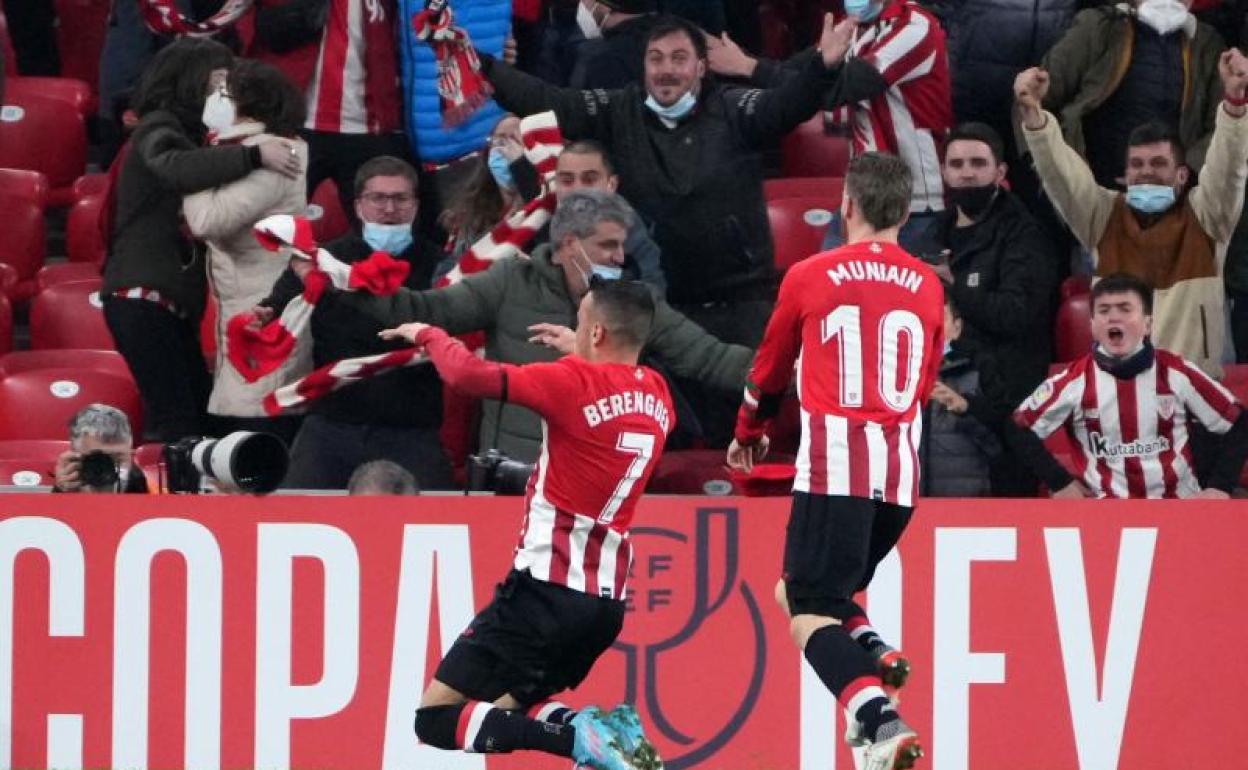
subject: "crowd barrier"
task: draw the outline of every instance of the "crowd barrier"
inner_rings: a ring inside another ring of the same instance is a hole
[[[520,524],[521,502],[514,498],[250,498],[18,495],[0,497],[0,768],[298,768],[334,770],[563,770],[569,763],[538,755],[488,756],[444,753],[417,744],[411,725],[419,694],[440,656],[505,573]],[[1241,757],[1239,688],[1248,682],[1247,623],[1237,594],[1248,582],[1246,503],[1021,501],[924,501],[899,548],[882,565],[866,601],[874,623],[912,657],[915,671],[900,708],[923,735],[931,770],[995,769],[1034,770],[1235,766]],[[625,631],[582,687],[565,698],[571,705],[635,702],[671,770],[831,770],[856,766],[842,742],[839,710],[793,647],[772,595],[778,573],[788,504],[787,499],[645,498],[634,523],[636,554]]]

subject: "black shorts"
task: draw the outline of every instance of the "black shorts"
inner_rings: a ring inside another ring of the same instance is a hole
[[[870,583],[878,564],[896,544],[914,512],[912,508],[856,497],[816,495],[794,491],[790,520],[787,526],[784,559],[784,578],[790,614],[814,614],[843,619],[853,609],[852,596]]]
[[[443,658],[434,677],[474,700],[491,702],[508,693],[527,707],[582,682],[599,656],[613,643],[623,626],[624,602],[602,598],[533,578],[528,572],[512,571],[496,589],[494,600],[479,613]]]

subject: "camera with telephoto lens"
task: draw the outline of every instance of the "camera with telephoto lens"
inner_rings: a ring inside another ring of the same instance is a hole
[[[488,491],[500,495],[524,495],[529,479],[534,469],[533,465],[512,459],[497,449],[490,449],[482,453],[469,456],[467,464],[467,491]]]
[[[236,491],[253,494],[266,494],[275,490],[285,477],[289,462],[287,448],[279,437],[266,433],[238,431],[219,438],[188,437],[166,445],[163,450],[166,488],[172,493],[199,494],[203,479],[212,480],[221,491]]]
[[[116,461],[111,455],[102,451],[91,451],[81,455],[79,474],[81,485],[97,489],[115,488],[120,480],[120,470]]]

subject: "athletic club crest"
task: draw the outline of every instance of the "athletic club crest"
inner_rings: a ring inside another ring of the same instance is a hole
[[[1158,416],[1164,420],[1169,420],[1173,419],[1177,410],[1177,400],[1175,396],[1171,395],[1159,395],[1156,398]]]

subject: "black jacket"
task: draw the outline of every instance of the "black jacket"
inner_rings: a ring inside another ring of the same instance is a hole
[[[1019,72],[1040,62],[1042,57],[1067,29],[1078,9],[1092,4],[1086,0],[962,0],[958,2],[931,3],[947,32],[948,49],[955,113],[960,121],[979,121],[991,124],[1007,139],[1012,135],[1010,116],[1012,112],[1014,79]]]
[[[347,386],[313,403],[311,413],[339,422],[403,428],[439,429],[442,419],[441,381],[432,366],[421,365],[398,370]],[[407,343],[382,341],[376,336],[384,327],[371,317],[345,302],[343,292],[324,292],[312,316],[311,325],[314,365],[318,367],[343,359],[377,354],[406,348]],[[410,263],[413,267],[404,286],[414,290],[427,289],[441,251],[430,242],[419,240],[396,257]],[[351,263],[367,258],[374,251],[359,234],[351,233],[326,245],[325,249],[341,261]],[[302,282],[288,268],[279,279],[270,296],[260,303],[280,314],[287,303],[303,290]]]
[[[171,112],[157,111],[145,115],[133,133],[111,197],[115,208],[111,239],[103,273],[103,291],[110,294],[120,289],[141,287],[157,290],[194,322],[203,315],[207,290],[207,281],[202,249],[196,248],[188,235],[184,233],[181,212],[183,196],[238,180],[260,166],[259,148],[240,145],[201,147]]]
[[[987,400],[983,408],[992,410],[977,414],[985,424],[996,425],[1045,378],[1050,361],[1053,311],[1058,272],[1058,258],[1040,228],[1019,198],[1002,189],[982,220],[954,235],[956,207],[941,213],[924,234],[918,254],[929,261],[947,250],[955,284],[948,289],[962,316],[964,328],[959,343],[974,352],[981,375],[981,387]],[[955,249],[954,238],[963,239]],[[973,400],[972,412],[979,412]]]
[[[579,89],[619,89],[631,83],[641,82],[644,74],[644,57],[648,33],[659,17],[653,14],[646,14],[623,22],[609,29],[604,29],[600,39],[588,40],[577,49],[577,57],[569,81],[569,87]]]
[[[774,294],[774,257],[762,187],[763,174],[761,149],[815,114],[834,77],[815,56],[800,74],[772,90],[729,88],[705,79],[694,113],[670,129],[644,105],[646,92],[640,83],[610,91],[584,91],[557,88],[483,55],[483,69],[496,89],[495,97],[506,110],[526,115],[553,109],[566,139],[593,138],[605,143],[621,178],[619,191],[653,228],[652,235],[661,248],[663,271],[668,280],[668,300],[675,304],[769,297]]]

